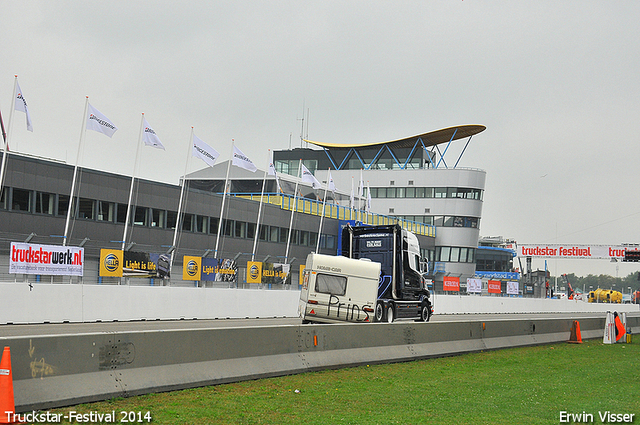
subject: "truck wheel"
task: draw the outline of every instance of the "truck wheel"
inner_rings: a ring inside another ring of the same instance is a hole
[[[389,306],[387,309],[387,321],[388,323],[392,323],[394,320],[394,312],[393,305],[389,305]]]
[[[430,307],[428,304],[426,304],[422,306],[421,315],[421,320],[424,322],[428,322],[430,318],[431,314]]]
[[[375,314],[375,318],[376,322],[382,322],[384,318],[384,307],[382,303],[377,303],[376,306]]]

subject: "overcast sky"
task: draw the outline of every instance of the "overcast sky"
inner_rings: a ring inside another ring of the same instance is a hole
[[[34,132],[26,132],[24,113],[15,112],[11,144],[15,150],[74,163],[80,136],[85,98],[119,127],[113,138],[87,131],[80,166],[132,175],[142,111],[166,147],[166,151],[146,147],[137,176],[176,184],[184,170],[191,131],[229,158],[232,139],[262,170],[267,163],[267,150],[300,146],[301,118],[308,113],[308,135],[311,140],[338,143],[372,142],[396,139],[461,124],[484,124],[488,129],[473,138],[459,166],[485,169],[487,175],[480,235],[503,236],[521,243],[609,244],[640,243],[639,145],[637,131],[640,115],[640,2],[628,1],[373,1],[112,1],[108,2],[1,0],[0,109],[7,124],[16,73],[32,117]],[[550,261],[551,273],[616,274],[616,264],[604,260]],[[618,263],[620,277],[639,269],[636,265]],[[188,171],[201,169],[205,164],[193,159]],[[544,261],[537,260],[533,268],[544,268]]]

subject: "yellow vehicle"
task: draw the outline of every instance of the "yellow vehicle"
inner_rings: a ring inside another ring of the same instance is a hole
[[[611,290],[607,290],[598,288],[594,291],[589,292],[588,302],[592,303],[596,302],[596,303],[600,302],[605,303],[622,303],[622,293],[617,291]]]

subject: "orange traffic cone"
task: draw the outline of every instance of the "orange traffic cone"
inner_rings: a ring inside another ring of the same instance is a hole
[[[14,395],[13,388],[10,352],[10,348],[5,346],[0,363],[0,424],[5,424],[14,423],[13,417],[15,413]]]
[[[574,321],[571,329],[571,333],[569,343],[582,343],[581,333],[580,328],[579,321]]]

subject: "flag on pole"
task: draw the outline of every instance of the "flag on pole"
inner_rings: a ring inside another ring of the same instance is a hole
[[[366,211],[367,213],[371,213],[371,193],[369,184],[369,180],[367,183],[367,192],[366,207]]]
[[[86,127],[87,130],[93,130],[104,134],[108,136],[108,137],[112,137],[115,132],[118,128],[105,116],[96,109],[90,104],[88,104],[88,115]]]
[[[193,142],[192,156],[202,159],[205,163],[212,167],[213,167],[216,161],[219,156],[219,152],[218,152],[213,148],[193,134]]]
[[[364,188],[364,184],[362,174],[362,168],[360,171],[360,180],[358,188],[358,199],[360,200],[363,196]]]
[[[26,114],[26,118],[27,130],[33,132],[32,122],[28,108],[20,87],[16,80],[17,88],[17,93],[15,101],[15,110],[23,112]]]
[[[335,193],[336,189],[333,179],[329,170],[328,187],[328,189]]]
[[[145,117],[144,119],[143,132],[143,140],[145,145],[154,147],[159,149],[166,150],[158,137],[156,133],[150,126]]]
[[[277,185],[278,192],[282,192],[281,186],[280,185],[278,176],[274,165],[273,160],[271,160],[269,165],[268,172],[269,175],[273,175],[275,178]]]
[[[355,209],[354,190],[354,179],[352,176],[352,182],[350,196],[350,207],[351,209]]]
[[[245,155],[234,145],[233,148],[233,157],[232,164],[234,165],[252,172],[256,172],[257,168],[251,160]]]
[[[309,170],[302,163],[302,181],[304,182],[311,183],[314,190],[315,189],[319,189],[321,188],[321,184]]]

